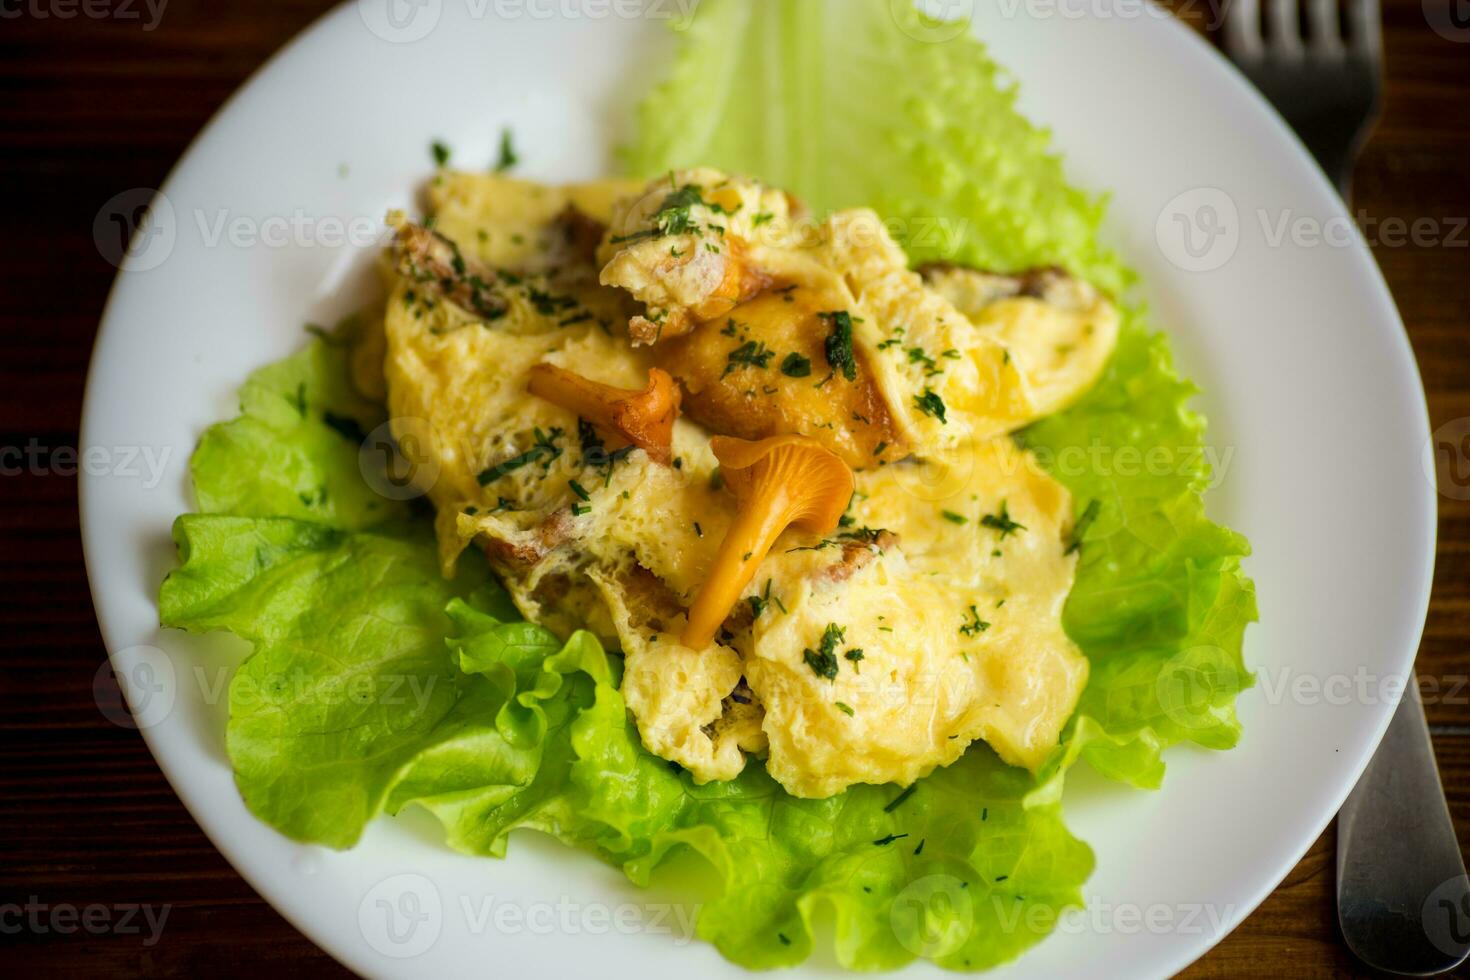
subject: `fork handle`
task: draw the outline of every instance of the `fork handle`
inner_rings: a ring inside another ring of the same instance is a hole
[[[1417,683],[1413,674],[1377,751],[1338,815],[1337,872],[1339,923],[1348,945],[1364,962],[1379,969],[1401,974],[1427,975],[1454,969],[1470,955],[1470,885],[1441,784]]]

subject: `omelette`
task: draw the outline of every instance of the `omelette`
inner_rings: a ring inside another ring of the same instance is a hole
[[[1076,565],[1074,501],[1010,435],[1079,398],[1101,375],[1115,343],[1120,317],[1105,295],[1059,269],[1006,276],[950,265],[915,268],[876,213],[860,208],[815,217],[792,195],[754,180],[699,168],[644,182],[610,181],[555,187],[498,175],[443,173],[430,189],[429,220],[389,214],[397,239],[384,264],[391,291],[381,325],[355,359],[361,388],[386,393],[394,432],[434,510],[442,574],[451,577],[465,548],[482,550],[523,614],[564,636],[585,627],[623,654],[622,693],[644,746],[705,782],[732,779],[756,756],[791,795],[821,799],[858,783],[911,783],[984,740],[1008,763],[1034,770],[1050,756],[1087,680],[1088,664],[1060,624]]]

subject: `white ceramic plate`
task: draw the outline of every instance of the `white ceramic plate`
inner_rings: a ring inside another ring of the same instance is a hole
[[[223,755],[222,664],[243,653],[229,637],[190,638],[157,630],[156,588],[174,560],[167,529],[190,506],[185,461],[202,429],[234,413],[233,395],[248,371],[298,349],[306,320],[327,321],[356,305],[375,243],[339,244],[333,235],[376,228],[386,208],[404,205],[429,168],[428,142],[442,137],[466,165],[491,160],[501,126],[514,127],[526,173],[554,181],[605,173],[621,119],[670,47],[665,25],[603,14],[625,8],[533,0],[511,3],[432,0],[365,0],[338,8],[276,57],[214,119],[165,184],[157,219],[119,278],[98,337],[85,408],[83,445],[112,453],[83,478],[82,516],[88,565],[101,629],[156,759],[191,812],[238,870],[301,931],[360,974],[388,976],[550,975],[676,977],[739,974],[708,945],[684,941],[684,923],[598,861],[521,833],[504,863],[454,855],[426,817],[377,821],[359,848],[345,854],[290,843],[246,813]],[[1079,771],[1068,786],[1068,823],[1098,852],[1088,911],[1003,972],[1008,976],[1168,975],[1204,953],[1268,894],[1333,816],[1379,739],[1423,628],[1432,564],[1436,502],[1419,460],[1429,430],[1421,386],[1401,324],[1378,270],[1327,183],[1277,117],[1207,46],[1159,12],[1129,0],[1028,3],[975,5],[974,29],[1023,82],[1022,109],[1051,127],[1077,182],[1113,191],[1111,236],[1142,273],[1157,322],[1169,325],[1184,371],[1199,381],[1223,471],[1211,512],[1252,537],[1263,622],[1248,633],[1247,658],[1263,681],[1239,701],[1246,735],[1234,752],[1173,751],[1161,793],[1134,792]],[[121,462],[133,447],[167,460],[159,480]],[[1301,219],[1326,227],[1327,244],[1300,234]],[[122,196],[110,209],[125,214],[139,196]],[[817,958],[807,972],[834,972],[829,958]]]

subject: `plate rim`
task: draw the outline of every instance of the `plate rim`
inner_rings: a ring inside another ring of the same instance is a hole
[[[1172,15],[1150,19],[1211,65],[1216,77],[1253,105],[1253,113],[1267,121],[1279,141],[1289,146],[1294,168],[1311,171],[1313,181],[1333,198],[1333,217],[1348,218],[1361,272],[1367,272],[1371,290],[1381,296],[1392,314],[1392,338],[1399,362],[1395,369],[1407,371],[1415,398],[1414,413],[1426,438],[1431,430],[1431,420],[1421,374],[1408,333],[1381,269],[1344,204],[1303,143],[1275,109],[1219,51]],[[266,881],[266,868],[251,863],[203,819],[182,788],[186,776],[171,763],[154,727],[137,727],[164,778],[214,847],[266,902],[306,938],[350,970],[373,976],[383,965],[356,945],[340,942],[335,933],[314,928],[287,903],[276,898],[277,886]],[[1219,931],[1198,942],[1177,944],[1178,952],[1165,968],[1170,975],[1200,959],[1251,915],[1295,867],[1334,818],[1373,756],[1393,716],[1397,701],[1380,705],[1371,736],[1349,768],[1352,774],[1316,822],[1315,832],[1293,850],[1295,857],[1264,877],[1250,899],[1225,916]],[[359,0],[343,0],[311,21],[246,77],[191,139],[156,191],[164,197],[200,150],[223,128],[234,109],[282,62],[330,28],[337,19],[351,16]],[[1426,481],[1421,487],[1421,502],[1426,504],[1421,536],[1414,544],[1421,553],[1421,588],[1409,616],[1415,625],[1396,654],[1395,676],[1411,676],[1429,611],[1436,555],[1438,504],[1436,489]],[[96,476],[83,471],[78,482],[78,506],[84,562],[99,629],[110,661],[118,647],[118,627],[107,624],[97,594],[106,588],[106,574],[93,560],[95,524],[87,518],[95,493],[103,492]],[[82,446],[90,445],[98,411],[95,380],[105,369],[98,355],[105,335],[116,321],[119,296],[125,292],[127,275],[120,269],[114,278],[101,314],[86,375],[78,439]]]

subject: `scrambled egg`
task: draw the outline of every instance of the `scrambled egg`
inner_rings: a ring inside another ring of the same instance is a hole
[[[710,170],[693,170],[640,186],[614,181],[555,188],[493,175],[444,174],[430,191],[431,229],[389,216],[399,235],[379,351],[396,438],[436,511],[443,572],[450,576],[464,547],[482,547],[525,615],[563,634],[586,626],[624,653],[623,693],[646,747],[705,781],[730,779],[757,753],[791,794],[825,798],[855,783],[910,783],[984,739],[1008,762],[1035,769],[1050,755],[1086,681],[1088,666],[1059,623],[1074,574],[1073,501],[1007,434],[1068,404],[1095,382],[1112,350],[1119,318],[1094,288],[1054,270],[1007,278],[953,266],[914,270],[875,213],[859,208],[816,221],[789,194]],[[834,534],[785,529],[758,568],[711,643],[686,647],[689,608],[713,573],[739,508],[709,445],[712,434],[755,440],[792,433],[814,439],[853,470],[856,490]],[[632,395],[662,372],[676,381],[682,401],[666,458],[527,390],[538,364]]]

